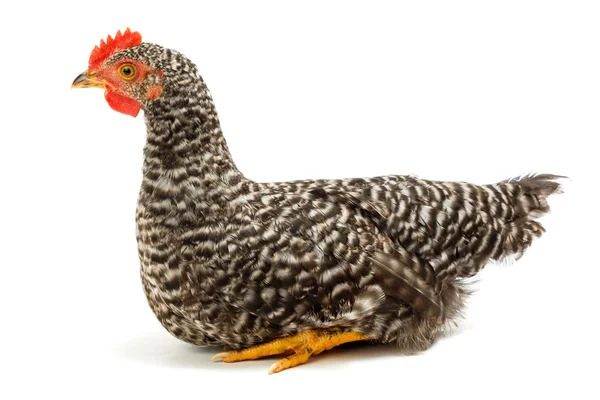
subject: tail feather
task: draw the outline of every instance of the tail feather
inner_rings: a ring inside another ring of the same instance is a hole
[[[445,250],[439,258],[430,261],[440,279],[445,280],[455,276],[462,277],[470,277],[476,274],[490,261],[505,261],[520,258],[535,239],[541,236],[545,231],[543,227],[536,219],[551,211],[547,199],[550,195],[563,192],[561,185],[557,182],[562,176],[546,174],[526,175],[493,184],[470,188],[471,197],[461,184],[454,184],[453,190],[464,202],[457,201],[456,206],[467,210],[469,224],[458,225],[462,236],[453,247]],[[469,225],[472,229],[466,230]]]
[[[503,187],[511,194],[514,210],[513,219],[506,222],[502,231],[503,245],[503,250],[495,259],[499,260],[511,256],[519,259],[535,238],[539,237],[546,231],[536,219],[548,213],[550,209],[547,199],[550,195],[562,192],[562,186],[556,181],[565,177],[548,174],[530,174],[500,182],[498,186]]]
[[[553,194],[562,192],[562,186],[556,180],[567,178],[564,176],[549,174],[526,174],[519,177],[511,178],[500,183],[515,183],[520,185],[528,193],[534,193],[543,197],[547,197]]]
[[[564,176],[545,174],[530,174],[515,178],[510,179],[505,183],[516,185],[522,192],[521,196],[517,197],[518,202],[517,207],[521,212],[531,218],[538,218],[550,211],[550,207],[547,200],[550,195],[557,193],[562,193],[562,185],[555,180],[566,178]]]

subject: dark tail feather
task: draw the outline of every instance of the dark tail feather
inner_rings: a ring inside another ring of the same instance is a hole
[[[533,239],[542,235],[545,230],[541,224],[534,220],[551,211],[546,198],[555,193],[562,193],[562,186],[556,180],[566,177],[549,174],[531,174],[503,181],[499,185],[505,185],[508,191],[512,195],[514,211],[513,220],[508,223],[503,231],[503,251],[499,258],[504,258],[508,256],[513,256],[518,259],[531,244]]]
[[[531,194],[533,192],[546,197],[552,194],[561,192],[561,185],[555,180],[563,179],[567,179],[567,177],[558,175],[548,174],[537,174],[534,173],[530,174],[526,174],[519,177],[510,178],[500,183],[509,183],[518,184]]]

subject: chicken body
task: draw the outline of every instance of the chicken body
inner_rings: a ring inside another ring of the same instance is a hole
[[[144,44],[127,51],[133,58],[157,51],[178,67],[172,78],[174,82],[162,98],[145,106],[148,136],[145,152],[144,175],[137,211],[138,241],[144,287],[150,305],[165,328],[176,337],[197,345],[223,345],[240,348],[310,329],[334,328],[359,332],[381,342],[395,341],[409,349],[424,349],[460,311],[466,291],[462,279],[475,275],[488,261],[521,254],[544,229],[534,219],[548,210],[545,197],[559,189],[552,176],[536,176],[482,187],[465,183],[432,182],[405,176],[391,176],[368,179],[324,180],[262,184],[247,180],[235,166],[226,145],[209,92],[192,63],[178,53]],[[151,54],[147,59],[158,68],[168,69],[158,63]]]
[[[108,66],[127,60],[143,63],[164,76],[159,96],[145,97],[149,87],[160,83],[157,79],[128,88],[127,94],[140,102],[146,117],[147,141],[144,151],[143,179],[137,210],[137,235],[143,285],[150,305],[163,326],[176,337],[197,345],[223,345],[237,349],[310,330],[331,329],[358,333],[378,342],[396,342],[406,349],[419,350],[428,347],[439,333],[458,316],[468,293],[464,280],[475,275],[488,261],[521,255],[544,230],[535,219],[548,211],[546,197],[560,189],[553,175],[530,176],[490,185],[479,186],[466,183],[427,181],[408,176],[391,176],[363,179],[301,181],[278,183],[257,183],[245,178],[236,167],[225,143],[211,96],[195,66],[180,53],[153,44],[143,43],[111,54],[103,65]]]

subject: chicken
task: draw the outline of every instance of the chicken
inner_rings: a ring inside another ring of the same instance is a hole
[[[394,342],[407,351],[424,350],[458,318],[469,290],[466,279],[474,276],[489,262],[519,257],[544,230],[536,219],[549,211],[547,197],[561,190],[556,175],[530,175],[482,186],[467,183],[430,181],[408,176],[387,176],[364,179],[322,180],[259,184],[244,177],[233,161],[224,138],[211,96],[195,65],[179,52],[141,41],[141,35],[128,29],[96,47],[90,55],[88,70],[76,78],[72,86],[105,88],[105,99],[114,110],[134,116],[144,109],[148,137],[144,150],[143,177],[137,209],[137,237],[143,287],[150,306],[164,327],[177,338],[196,345],[223,345],[230,350],[213,357],[229,363],[278,354],[289,354],[271,366],[270,374],[306,362],[309,357],[343,343],[364,340],[380,343]]]

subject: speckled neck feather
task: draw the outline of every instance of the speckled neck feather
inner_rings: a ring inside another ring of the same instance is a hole
[[[145,109],[147,132],[147,141],[144,151],[144,183],[159,183],[158,178],[170,175],[175,178],[175,187],[184,188],[179,183],[184,181],[190,184],[212,181],[219,186],[235,185],[244,178],[235,165],[227,146],[211,96],[203,81],[199,77],[184,88],[168,88],[160,99],[149,104]]]

